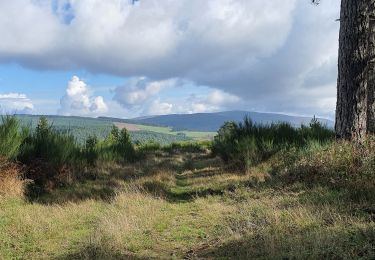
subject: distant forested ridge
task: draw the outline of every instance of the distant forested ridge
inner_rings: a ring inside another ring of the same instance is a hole
[[[69,117],[61,116],[47,116],[48,121],[51,123],[54,130],[63,133],[68,133],[73,135],[77,141],[79,143],[83,144],[89,136],[95,136],[99,139],[104,139],[111,131],[113,124],[111,120],[104,118],[93,118],[81,117],[67,116]],[[179,141],[188,141],[192,139],[184,135],[174,135],[142,130],[140,131],[130,131],[130,136],[133,142],[142,142],[153,141],[165,145]],[[39,116],[29,115],[18,115],[16,116],[24,126],[30,126],[30,128],[34,128],[38,125]]]
[[[300,127],[301,124],[308,125],[313,117],[292,116],[283,114],[273,113],[250,112],[246,111],[229,111],[225,112],[209,113],[185,114],[177,114],[143,117],[127,120],[127,122],[142,124],[147,124],[172,127],[176,131],[186,130],[195,131],[216,131],[227,121],[241,122],[245,117],[249,117],[254,123],[259,124],[284,123],[288,123],[294,127]],[[321,118],[317,118],[319,122],[325,125],[329,128],[334,128],[334,122],[330,120]]]
[[[138,131],[129,130],[131,138],[133,142],[139,142],[154,141],[164,145],[179,141],[188,141],[194,139],[210,139],[221,126],[226,122],[230,121],[239,122],[248,116],[256,124],[268,125],[272,123],[276,123],[285,122],[294,127],[300,127],[302,124],[307,125],[311,122],[311,117],[290,116],[282,114],[239,111],[226,111],[228,112],[187,114],[176,114],[157,116],[152,116],[129,119],[123,119],[107,117],[92,118],[72,116],[47,116],[48,120],[52,125],[55,130],[65,133],[71,133],[79,143],[83,143],[89,136],[95,136],[100,139],[104,139],[110,132],[113,124],[120,123],[136,124],[142,126]],[[23,125],[33,128],[37,125],[40,116],[28,115],[17,115]],[[329,128],[333,128],[334,122],[327,119],[317,118],[318,121]],[[150,127],[143,127],[145,126],[159,126],[168,128],[161,129]]]

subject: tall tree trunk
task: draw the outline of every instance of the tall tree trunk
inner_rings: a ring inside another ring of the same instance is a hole
[[[375,0],[341,0],[339,50],[339,57],[338,68],[339,70],[337,92],[336,124],[335,127],[336,133],[339,138],[352,139],[356,141],[363,141],[367,134],[375,132],[375,49]]]

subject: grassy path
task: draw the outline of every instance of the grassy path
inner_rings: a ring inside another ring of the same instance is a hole
[[[63,188],[31,202],[18,198],[0,198],[0,259],[164,259],[259,258],[263,259],[278,258],[359,258],[370,259],[375,256],[375,216],[368,209],[374,206],[367,203],[353,203],[348,200],[345,193],[332,191],[321,187],[307,188],[302,185],[296,185],[286,188],[255,185],[264,177],[267,167],[263,165],[253,170],[251,174],[245,175],[227,172],[218,160],[202,154],[161,154],[151,156],[141,163],[129,166],[103,165],[89,178],[68,188]]]

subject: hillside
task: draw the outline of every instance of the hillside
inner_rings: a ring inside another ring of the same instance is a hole
[[[53,129],[63,133],[67,133],[72,134],[79,143],[85,143],[87,138],[90,136],[95,136],[99,139],[103,139],[107,137],[116,121],[108,120],[110,119],[98,118],[79,117],[71,116],[61,116],[49,115],[51,116],[46,116]],[[138,126],[140,127],[128,129],[133,142],[139,142],[154,141],[164,145],[180,141],[187,141],[193,139],[196,134],[192,132],[188,132],[184,135],[179,135],[175,132],[172,132],[166,127],[158,129],[145,126]],[[38,122],[40,116],[34,115],[17,115],[17,117],[23,126],[27,126],[33,128],[35,128]]]
[[[162,144],[168,144],[176,141],[193,140],[208,140],[212,138],[220,127],[227,121],[242,121],[245,116],[249,117],[257,124],[268,124],[280,122],[286,122],[295,127],[299,127],[302,123],[306,125],[312,120],[308,117],[302,117],[273,113],[266,113],[239,111],[229,111],[225,112],[186,114],[175,114],[156,116],[141,117],[130,119],[123,119],[106,117],[92,118],[72,116],[58,116],[52,115],[46,116],[56,130],[72,133],[79,142],[85,142],[86,138],[94,135],[101,139],[108,135],[113,124],[122,128],[122,126],[126,127],[130,133],[133,141],[139,141],[143,142],[149,140],[157,141]],[[23,124],[28,126],[35,127],[39,118],[37,115],[17,115]],[[333,128],[334,123],[329,120],[320,118],[319,121],[330,128]]]
[[[176,114],[145,117],[136,118],[126,121],[139,124],[148,124],[162,126],[167,126],[172,128],[176,131],[182,130],[199,131],[207,131],[212,132],[216,131],[227,121],[235,121],[237,122],[242,121],[245,116],[249,116],[256,124],[268,124],[281,122],[285,122],[289,123],[293,126],[298,127],[302,124],[309,124],[311,117],[292,116],[283,114],[273,113],[247,112],[248,111],[229,111],[225,112],[209,113],[185,114]],[[330,128],[333,128],[335,122],[325,119],[319,118],[318,120]]]

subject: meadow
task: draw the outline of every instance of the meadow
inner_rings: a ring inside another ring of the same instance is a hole
[[[213,138],[216,134],[216,132],[209,132],[189,131],[174,131],[172,128],[168,127],[162,127],[143,125],[138,125],[142,130],[156,132],[174,135],[184,135],[189,138],[197,140],[208,140]]]
[[[298,129],[282,124],[266,126],[255,125],[247,118],[242,124],[228,123],[222,127],[212,142],[181,142],[165,146],[152,142],[136,145],[132,144],[126,131],[114,128],[104,140],[88,139],[84,146],[74,146],[74,158],[61,160],[42,154],[36,155],[39,139],[25,130],[21,131],[16,121],[9,118],[0,125],[0,153],[2,157],[0,164],[0,259],[373,259],[375,255],[375,140],[370,138],[362,146],[335,140],[332,131],[313,121],[310,125]],[[35,184],[35,176],[58,165],[55,175],[43,175],[44,181]],[[52,132],[43,134],[50,145],[62,141]],[[49,131],[47,122],[39,122],[36,131]],[[25,158],[38,157],[40,164],[30,164]],[[64,152],[72,140],[62,139],[65,146]],[[74,168],[67,169],[66,161],[72,166],[74,160]]]

